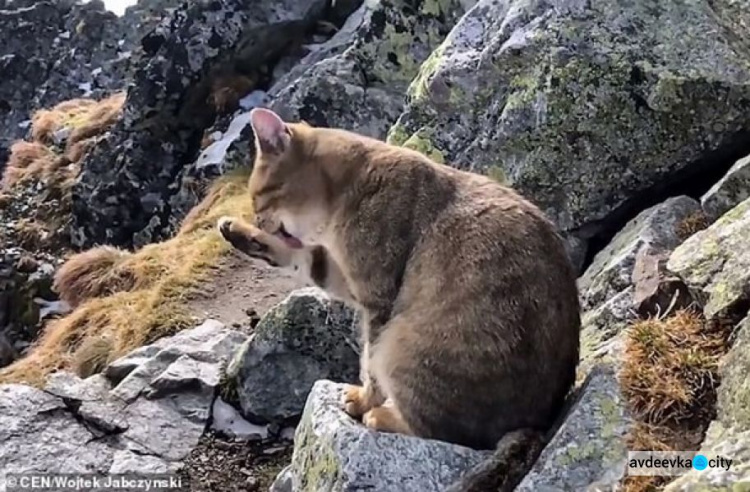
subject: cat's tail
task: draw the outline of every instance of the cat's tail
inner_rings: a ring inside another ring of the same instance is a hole
[[[544,447],[544,434],[536,430],[528,429],[520,429],[504,435],[497,445],[496,450],[491,457],[477,465],[458,480],[448,487],[444,492],[510,492],[516,487],[531,468]]]

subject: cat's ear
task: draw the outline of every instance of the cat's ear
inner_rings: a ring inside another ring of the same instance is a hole
[[[291,141],[291,135],[288,128],[284,122],[276,113],[271,110],[263,108],[256,108],[250,111],[250,121],[255,137],[256,148],[259,153],[268,154],[279,155],[285,152],[289,146]]]

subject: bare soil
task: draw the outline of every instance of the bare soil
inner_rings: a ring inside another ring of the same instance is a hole
[[[225,260],[213,277],[188,303],[191,313],[200,318],[211,318],[249,333],[263,315],[292,291],[305,286],[300,281],[287,272],[233,251]],[[191,492],[204,492],[267,491],[278,473],[291,462],[292,443],[281,439],[271,439],[255,442],[238,442],[210,432],[203,436],[199,444],[185,461],[185,467],[181,472]]]
[[[305,286],[285,270],[271,267],[261,261],[250,258],[238,252],[233,252],[220,267],[220,271],[214,277],[189,303],[190,310],[195,316],[215,319],[229,326],[247,326],[248,322],[252,325],[271,308],[285,298],[291,291]]]
[[[268,491],[276,476],[291,461],[292,447],[291,442],[281,440],[273,442],[246,442],[234,441],[210,432],[201,438],[199,445],[193,450],[185,461],[185,467],[179,472],[191,492],[253,492]]]

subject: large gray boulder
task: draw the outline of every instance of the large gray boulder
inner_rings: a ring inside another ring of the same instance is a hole
[[[750,198],[727,213],[708,228],[695,234],[676,249],[671,255],[667,264],[668,269],[682,279],[695,299],[703,306],[703,312],[708,319],[740,319],[745,316],[750,295],[748,288],[750,284],[750,243],[747,239],[750,235]]]
[[[210,126],[216,114],[207,100],[209,86],[219,73],[251,74],[282,54],[284,48],[321,17],[327,4],[326,0],[286,0],[271,3],[258,0],[217,0],[209,2],[185,2],[141,41],[142,53],[134,67],[133,82],[129,88],[122,119],[112,130],[109,136],[84,158],[81,175],[73,190],[73,243],[78,246],[106,243],[127,246],[142,245],[167,236],[175,227],[170,199],[179,189],[179,175],[186,163],[194,159],[204,129]]]
[[[403,110],[408,85],[417,74],[419,68],[467,9],[474,4],[476,0],[431,0],[403,1],[367,0],[352,14],[339,32],[329,41],[316,47],[288,74],[280,79],[270,90],[271,107],[288,120],[304,120],[313,125],[328,127],[340,127],[378,138],[385,138],[387,131]]]
[[[490,451],[479,451],[443,442],[369,430],[343,412],[341,401],[344,386],[323,380],[315,383],[295,435],[295,447],[291,466],[276,484],[277,490],[287,490],[290,478],[293,492],[350,491],[390,492],[400,490],[413,490],[423,492],[439,492],[455,482],[462,474],[490,456]]]
[[[743,132],[750,128],[750,54],[742,40],[750,37],[750,24],[739,21],[742,9],[732,0],[673,2],[603,0],[594,2],[575,1],[482,0],[464,17],[422,67],[411,87],[409,107],[389,133],[390,141],[411,146],[456,167],[484,173],[508,183],[542,207],[574,242],[573,255],[580,259],[587,240],[605,233],[641,208],[643,201],[658,198],[667,186],[677,186],[718,164],[729,166],[747,144]]]
[[[244,342],[246,337],[214,321],[208,321],[201,325],[137,350],[108,366],[104,373],[83,380],[72,374],[59,372],[51,376],[44,391],[21,385],[0,385],[0,483],[4,473],[42,472],[72,472],[105,474],[141,472],[164,473],[179,469],[182,461],[197,444],[207,426],[224,365],[233,352]]]
[[[359,369],[358,316],[341,302],[333,300],[321,290],[316,288],[306,288],[294,292],[267,313],[256,327],[254,333],[235,356],[227,369],[228,384],[234,386],[243,412],[249,418],[262,421],[281,421],[300,416],[315,381],[322,379],[353,383],[358,381]]]

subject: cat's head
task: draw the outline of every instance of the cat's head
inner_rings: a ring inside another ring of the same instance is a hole
[[[256,224],[261,229],[282,238],[290,247],[319,244],[329,222],[332,189],[316,150],[320,145],[312,127],[304,123],[288,123],[283,121],[279,115],[269,109],[255,108],[250,113],[251,125],[255,135],[256,158],[249,182],[249,189],[253,202]]]

